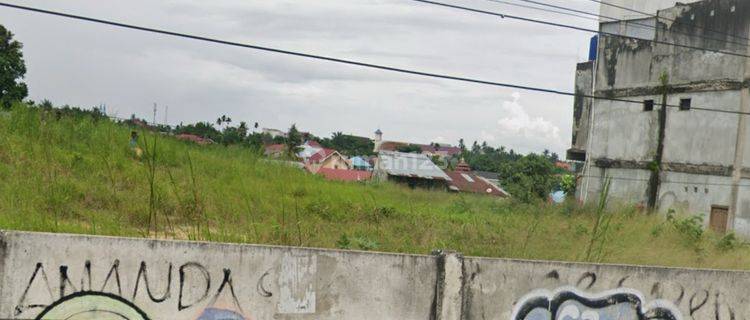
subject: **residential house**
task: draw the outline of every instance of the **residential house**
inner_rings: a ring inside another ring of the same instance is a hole
[[[346,158],[337,151],[332,149],[324,148],[322,150],[308,158],[307,165],[311,173],[317,173],[319,169],[323,168],[334,169],[347,170],[351,169],[350,163],[348,162]]]
[[[382,138],[383,133],[379,128],[375,133],[375,140],[374,138],[375,147],[374,152],[387,151],[396,152],[405,147],[412,146],[418,147],[421,151],[421,153],[431,158],[436,155],[443,160],[451,157],[461,155],[461,148],[443,144],[420,144],[392,141],[383,141]]]
[[[368,181],[372,178],[372,173],[367,171],[356,170],[340,169],[334,169],[322,167],[323,168],[319,168],[316,174],[323,176],[325,179],[335,181],[354,181],[359,182]]]
[[[485,171],[471,171],[475,174],[483,178],[496,185],[501,185],[500,182],[499,174],[495,172]]]
[[[262,128],[262,132],[263,134],[267,134],[271,136],[271,138],[282,137],[287,137],[287,132],[281,130],[269,128]]]
[[[431,161],[426,155],[420,154],[407,153],[387,151],[380,151],[377,158],[374,168],[374,178],[382,181],[387,180],[406,184],[413,188],[418,187],[441,189],[447,189],[448,185],[451,181],[451,178]]]
[[[299,145],[300,150],[297,154],[299,158],[306,162],[310,157],[324,149],[317,141],[312,140],[308,140],[300,146]]]
[[[474,193],[494,196],[499,197],[509,197],[509,194],[497,184],[493,183],[472,171],[470,167],[465,162],[461,161],[454,171],[448,171],[444,172],[453,180],[449,184],[449,191],[467,193]]]
[[[571,163],[561,161],[557,161],[554,165],[556,168],[569,172],[573,172],[573,168],[571,164]]]
[[[265,146],[264,153],[264,155],[271,158],[279,158],[284,156],[288,147],[284,144],[273,144]]]
[[[357,156],[356,156],[349,159],[352,169],[356,170],[365,171],[372,171],[372,166],[369,161],[361,157]]]
[[[750,237],[750,141],[750,119],[742,114],[750,111],[750,89],[747,83],[750,67],[747,44],[706,38],[697,26],[710,26],[712,34],[745,35],[750,29],[750,1],[705,0],[686,4],[675,1],[628,0],[628,7],[642,7],[650,15],[600,22],[602,33],[590,61],[577,67],[573,144],[567,158],[585,162],[576,197],[583,202],[596,202],[610,180],[609,192],[610,202],[630,202],[665,213],[673,209],[679,212],[704,215],[703,225],[719,233],[732,231],[746,238]],[[673,23],[660,20],[657,16],[690,23]],[[635,22],[653,26],[653,28],[634,28]],[[612,99],[589,99],[593,96]]]

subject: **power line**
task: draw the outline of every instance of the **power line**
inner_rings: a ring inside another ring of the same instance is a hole
[[[546,12],[570,16],[593,21],[599,21],[599,19],[585,16],[573,13],[555,10],[542,8],[529,5],[520,4],[501,0],[484,0],[490,2],[491,2],[513,6],[530,9]]]
[[[622,102],[638,104],[642,104],[642,101],[619,98],[602,97],[589,94],[579,94],[553,89],[499,82],[444,74],[434,73],[370,63],[299,52],[250,44],[241,43],[165,30],[139,26],[77,15],[29,7],[0,2],[1,6],[51,15],[135,30],[171,36],[206,42],[250,49],[331,62],[399,73],[470,83],[529,91],[576,97],[581,97],[601,100]],[[744,112],[702,107],[691,107],[691,110],[714,112],[731,114],[750,115],[750,112]],[[678,105],[662,104],[667,107],[676,108],[682,108]],[[411,0],[415,1],[425,1],[423,0]]]
[[[593,20],[599,21],[599,19],[606,19],[610,20],[609,23],[616,22],[624,22],[628,25],[637,27],[641,29],[658,30],[657,26],[640,23],[632,20],[622,20],[618,18],[603,15],[581,10],[579,10],[563,6],[555,5],[533,0],[516,0],[557,9],[588,15],[598,18]],[[747,43],[733,41],[701,35],[693,34],[687,32],[675,31],[670,31],[668,32],[677,34],[686,35],[691,37],[695,37],[707,40],[716,41],[738,45],[745,47],[750,47]],[[484,1],[499,2],[499,0],[486,0]],[[580,18],[589,19],[593,18],[579,16]]]
[[[674,23],[697,28],[700,29],[718,34],[727,36],[743,40],[750,40],[750,38],[740,36],[731,34],[724,32],[711,29],[693,24],[677,21],[676,19],[672,19],[664,17],[657,16],[657,15],[642,11],[629,8],[604,1],[600,0],[590,0],[590,1],[604,5],[628,11],[644,15],[649,17],[653,17],[657,19],[661,19],[669,21]]]
[[[497,16],[502,18],[528,22],[568,29],[592,33],[605,35],[613,37],[642,41],[690,49],[719,53],[747,58],[750,58],[750,55],[728,51],[675,43],[671,42],[654,39],[642,39],[635,37],[597,30],[581,27],[560,23],[541,20],[519,16],[499,13],[484,10],[428,0],[408,0],[411,1],[440,6],[469,12],[478,13],[486,15]]]

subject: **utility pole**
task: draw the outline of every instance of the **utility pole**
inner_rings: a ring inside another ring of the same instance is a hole
[[[153,105],[153,125],[156,125],[156,117],[157,109],[157,105],[155,102]]]
[[[168,105],[166,106],[165,107],[164,124],[167,125],[168,123]]]

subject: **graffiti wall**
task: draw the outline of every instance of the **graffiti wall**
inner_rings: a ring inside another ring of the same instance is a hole
[[[223,320],[296,319],[459,320],[490,319],[513,320],[737,320],[750,319],[750,273],[742,272],[525,261],[463,257],[459,253],[441,252],[429,256],[405,255],[247,245],[237,245],[11,232],[0,232],[0,319],[90,320]]]
[[[435,259],[430,256],[409,256],[269,247],[73,236],[8,232],[3,234],[0,252],[3,258],[0,264],[0,319],[140,320],[155,319],[181,320],[334,319],[429,319],[435,288]]]
[[[467,258],[464,262],[465,279],[464,319],[560,320],[639,320],[648,319],[671,320],[690,319],[735,320],[750,318],[750,307],[747,302],[750,291],[750,273],[742,272],[639,267],[635,266],[600,265],[522,261],[495,259]]]

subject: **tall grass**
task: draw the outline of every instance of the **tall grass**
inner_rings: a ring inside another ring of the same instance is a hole
[[[265,160],[247,148],[195,145],[145,131],[140,134],[140,142],[145,152],[140,159],[127,146],[131,129],[102,119],[60,117],[23,106],[17,106],[9,112],[0,112],[0,228],[22,230],[179,239],[357,249],[426,254],[435,249],[456,249],[465,255],[574,261],[587,259],[586,249],[592,238],[606,239],[606,255],[596,248],[596,260],[601,262],[745,269],[750,266],[750,252],[745,246],[721,246],[719,237],[709,234],[707,249],[699,254],[686,243],[678,228],[663,228],[658,232],[652,231],[664,218],[642,214],[627,206],[608,213],[607,229],[593,227],[602,214],[593,207],[580,207],[574,203],[554,206],[543,203],[525,204],[495,198],[410,189],[394,184],[329,182],[295,168]]]

